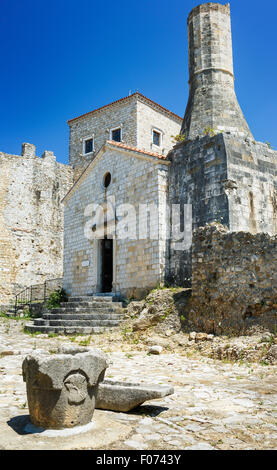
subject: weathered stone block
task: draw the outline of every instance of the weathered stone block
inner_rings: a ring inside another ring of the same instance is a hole
[[[99,390],[97,398],[96,408],[104,409],[108,410],[126,412],[140,405],[146,401],[164,397],[173,394],[174,390],[172,387],[164,385],[152,385],[135,383],[117,382],[110,380],[106,380],[99,385]]]
[[[271,236],[265,233],[252,234],[248,232],[230,232],[227,228],[217,224],[211,224],[195,230],[193,236],[192,281],[192,295],[187,307],[188,311],[188,327],[196,331],[217,334],[227,334],[234,335],[247,333],[252,327],[259,325],[274,333],[277,326],[277,277],[276,273],[277,255],[277,235]],[[200,251],[202,255],[202,262],[200,263],[197,256]]]
[[[63,272],[62,262],[63,248],[63,209],[61,201],[73,182],[73,171],[71,167],[57,162],[52,152],[46,152],[43,159],[35,156],[35,145],[24,143],[22,147],[22,156],[12,155],[0,152],[0,168],[1,172],[0,191],[0,299],[0,303],[8,303],[14,295],[28,286],[42,283],[46,280],[60,278]]]

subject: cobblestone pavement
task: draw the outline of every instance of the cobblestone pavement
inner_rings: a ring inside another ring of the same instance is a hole
[[[175,394],[160,400],[154,400],[128,413],[120,413],[96,410],[94,417],[95,421],[109,423],[118,429],[118,433],[113,431],[107,442],[92,442],[89,435],[82,444],[72,441],[70,448],[127,449],[166,449],[170,450],[185,449],[277,449],[277,366],[241,363],[227,363],[203,357],[188,357],[184,348],[183,352],[148,355],[146,351],[137,350],[134,344],[132,353],[121,350],[109,350],[108,355],[113,363],[106,372],[106,377],[136,382],[141,381],[158,384],[168,384],[174,386]],[[21,322],[0,319],[0,448],[24,448],[24,435],[19,436],[7,423],[15,417],[28,415],[26,392],[22,377],[21,364],[27,354],[40,349],[52,350],[60,344],[71,340],[65,337],[51,338],[43,336],[30,336],[23,333]],[[61,448],[60,440],[52,440],[50,444],[34,435],[29,437],[27,447],[34,443],[34,448]]]

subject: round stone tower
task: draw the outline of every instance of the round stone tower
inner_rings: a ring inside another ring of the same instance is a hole
[[[230,12],[230,4],[223,5],[215,3],[207,3],[195,7],[188,16],[189,66],[189,83],[190,89],[189,98],[182,127],[182,132],[187,138],[192,139],[202,135],[209,130],[217,132],[230,132],[239,136],[253,138],[237,100],[234,87],[233,61]]]

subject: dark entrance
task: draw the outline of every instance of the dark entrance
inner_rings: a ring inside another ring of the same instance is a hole
[[[101,284],[103,293],[107,293],[112,292],[113,274],[113,240],[105,238],[104,240],[101,240],[101,258],[102,262],[101,271]]]

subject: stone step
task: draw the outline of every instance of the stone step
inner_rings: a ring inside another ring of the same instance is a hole
[[[47,320],[117,320],[121,321],[126,317],[123,315],[114,313],[106,314],[73,314],[68,313],[64,314],[54,314],[50,313],[52,314],[43,314],[42,319]]]
[[[75,302],[90,301],[88,302],[94,301],[100,303],[105,302],[112,303],[117,301],[119,299],[115,297],[109,297],[101,296],[103,297],[97,296],[81,296],[79,297],[69,297],[68,301],[71,302]]]
[[[119,325],[120,321],[121,320],[75,320],[77,319],[71,320],[60,320],[62,319],[56,320],[55,320],[34,319],[34,326],[53,326],[72,327],[76,326],[87,327],[111,327]]]
[[[97,293],[89,294],[87,295],[91,295],[95,297],[110,297],[114,298],[118,297],[118,295],[112,292],[108,292],[106,293],[100,292],[102,293]]]
[[[61,308],[57,308],[50,310],[44,310],[43,314],[89,314],[91,315],[96,314],[100,315],[107,314],[124,314],[124,309],[120,308],[113,309],[103,308],[104,309],[81,308],[75,307],[77,308],[68,308],[65,307]]]
[[[95,308],[108,308],[112,309],[117,308],[122,308],[122,303],[120,302],[113,303],[111,302],[96,302],[90,301],[92,302],[85,301],[79,302],[75,301],[77,302],[61,302],[60,307],[62,308],[66,307],[67,308],[86,307]]]
[[[32,333],[39,332],[43,334],[47,334],[51,333],[64,335],[85,334],[83,335],[98,334],[103,333],[103,332],[112,330],[112,327],[93,327],[75,326],[71,327],[51,326],[41,326],[30,324],[26,324],[24,329]]]
[[[118,302],[119,298],[112,294],[106,295],[101,294],[96,296],[89,296],[70,297],[68,302],[62,302],[60,307],[49,310],[45,310],[41,318],[36,318],[33,322],[26,325],[25,329],[31,332],[53,333],[60,334],[87,334],[100,333],[111,329],[119,325],[124,318],[124,314],[125,310],[122,306],[122,302]]]

